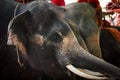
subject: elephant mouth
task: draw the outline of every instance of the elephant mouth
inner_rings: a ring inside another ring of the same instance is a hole
[[[67,65],[66,66],[66,67],[68,70],[81,77],[89,79],[109,79],[102,74],[98,72],[95,72],[88,70],[80,68],[77,68],[75,67],[71,64]]]

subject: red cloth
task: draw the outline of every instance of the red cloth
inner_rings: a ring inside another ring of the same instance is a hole
[[[51,4],[52,3],[58,6],[65,6],[65,1],[63,0],[51,0]]]
[[[87,0],[79,0],[76,2],[87,2]]]
[[[76,2],[87,2],[95,6],[96,8],[100,6],[99,0],[79,0]]]
[[[112,0],[112,2],[116,3],[120,1],[118,0]]]

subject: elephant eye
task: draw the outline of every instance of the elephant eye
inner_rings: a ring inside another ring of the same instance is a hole
[[[54,42],[61,42],[63,40],[62,35],[61,33],[56,32],[52,34],[49,39]]]

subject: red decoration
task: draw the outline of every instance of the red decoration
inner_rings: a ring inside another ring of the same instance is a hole
[[[58,6],[65,6],[65,1],[63,0],[51,0],[51,4],[52,3]]]

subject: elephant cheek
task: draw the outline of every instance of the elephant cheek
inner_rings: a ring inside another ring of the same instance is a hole
[[[70,53],[75,54],[73,53],[79,50],[76,50],[80,47],[81,47],[78,42],[75,36],[70,33],[67,35],[68,36],[64,38],[63,41],[62,50],[61,51],[65,53],[63,54],[69,54]]]

